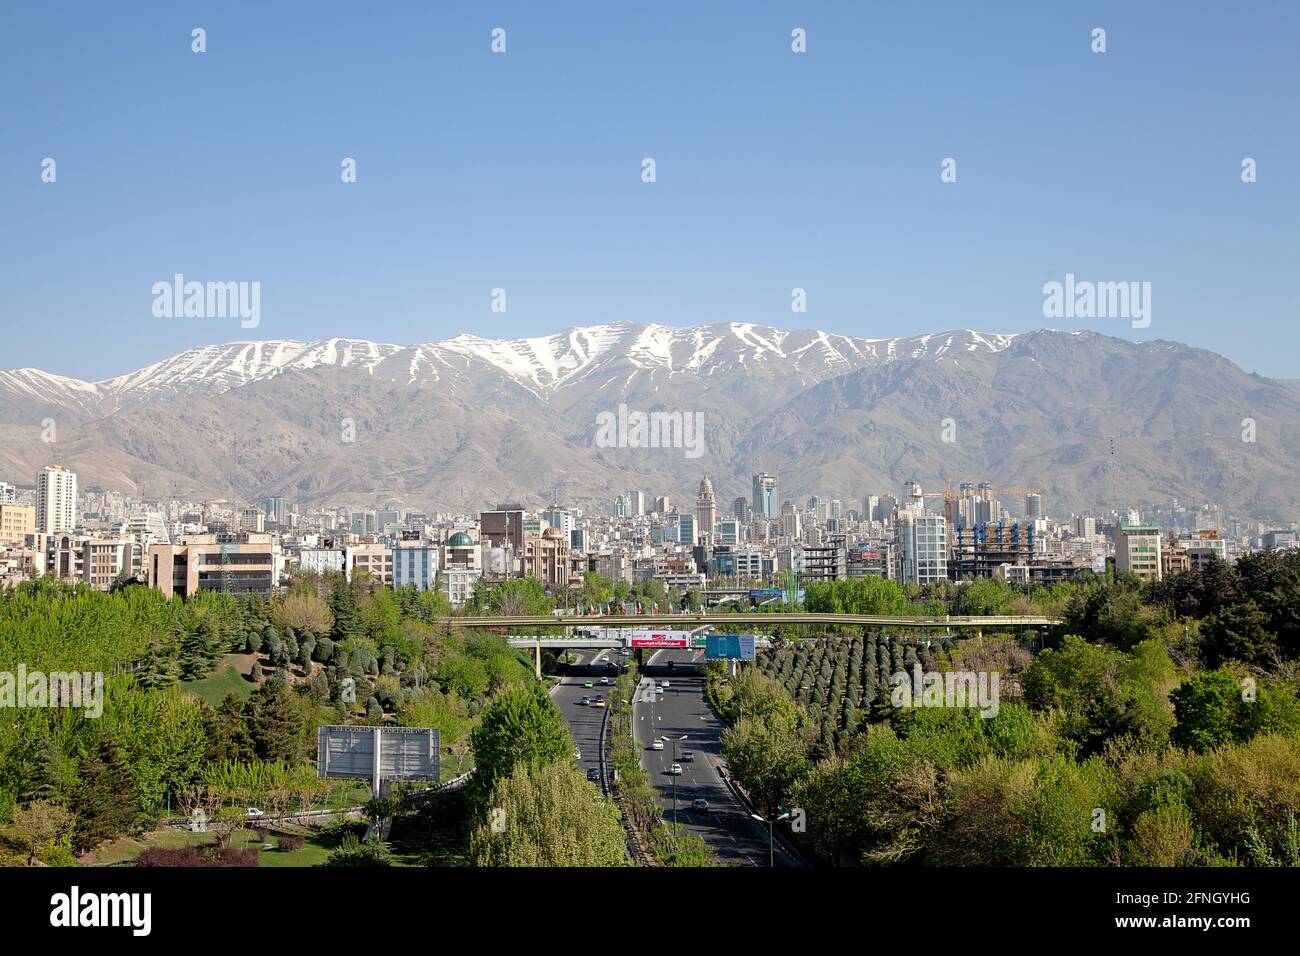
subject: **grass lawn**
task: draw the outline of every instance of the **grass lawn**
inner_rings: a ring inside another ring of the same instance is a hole
[[[181,682],[179,686],[182,692],[198,696],[215,708],[232,692],[238,695],[241,701],[247,700],[252,694],[253,684],[241,676],[233,664],[229,662],[229,658],[222,658],[210,676],[201,680],[189,682]]]

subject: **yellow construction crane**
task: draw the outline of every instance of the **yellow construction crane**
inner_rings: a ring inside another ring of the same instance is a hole
[[[970,482],[961,482],[957,493],[953,492],[951,480],[947,479],[945,491],[925,493],[920,491],[920,486],[914,482],[909,483],[910,490],[909,497],[915,500],[929,498],[943,498],[945,502],[945,516],[949,526],[953,526],[953,501],[978,497],[996,497],[1035,494],[1041,493],[1039,488],[994,488],[976,485]]]

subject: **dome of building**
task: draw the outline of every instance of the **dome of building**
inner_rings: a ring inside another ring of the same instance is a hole
[[[451,547],[473,547],[473,540],[463,531],[458,531],[451,535],[445,542],[446,546]]]
[[[712,485],[708,477],[704,477],[700,483],[699,492],[699,497],[713,497],[714,494]]]
[[[552,526],[545,529],[542,535],[543,538],[556,539],[563,539],[563,532],[558,528]]]

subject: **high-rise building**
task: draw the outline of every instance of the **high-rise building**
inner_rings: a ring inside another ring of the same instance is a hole
[[[17,499],[17,490],[14,486],[0,481],[0,504],[6,504],[15,503]]]
[[[716,501],[710,480],[705,476],[700,484],[696,502],[697,534],[697,543],[708,546],[712,544],[715,531],[716,519]]]
[[[1095,517],[1087,516],[1075,516],[1074,521],[1074,532],[1076,536],[1085,537],[1093,537],[1096,533],[1096,521]]]
[[[542,518],[552,527],[558,528],[567,540],[573,529],[573,517],[572,512],[557,505],[553,505],[548,509],[542,512]]]
[[[660,496],[655,499],[654,512],[658,514],[668,514],[671,510],[671,499],[667,496]]]
[[[897,540],[898,579],[904,583],[922,585],[936,583],[947,580],[947,558],[948,554],[947,523],[944,515],[914,514],[900,511],[897,526]]]
[[[1025,514],[1027,518],[1032,519],[1042,518],[1042,510],[1041,495],[1034,493],[1026,494],[1025,501]]]
[[[679,514],[677,526],[678,536],[678,543],[687,547],[692,547],[698,542],[696,517],[689,514]]]
[[[640,516],[646,514],[646,496],[644,492],[640,491],[630,491],[627,496],[629,504],[630,516]]]
[[[750,504],[749,500],[742,496],[736,498],[733,504],[733,516],[742,524],[748,524],[750,520],[751,512]]]
[[[624,518],[630,516],[630,504],[625,495],[619,495],[614,499],[613,512],[614,518]]]
[[[45,467],[36,477],[36,532],[53,534],[74,531],[77,523],[77,475],[59,465]]]
[[[777,497],[777,480],[775,476],[764,473],[754,474],[752,481],[752,508],[754,520],[774,519],[778,516]]]
[[[266,518],[267,522],[281,528],[288,527],[288,507],[287,500],[279,495],[266,498]]]
[[[721,519],[718,525],[718,532],[715,544],[730,547],[736,546],[739,542],[740,534],[740,520],[735,518]]]

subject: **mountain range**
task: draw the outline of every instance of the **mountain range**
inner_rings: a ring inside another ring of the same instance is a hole
[[[710,476],[723,514],[759,470],[778,475],[780,499],[820,495],[859,508],[864,494],[900,494],[906,480],[940,491],[947,479],[1041,488],[1047,515],[1160,502],[1216,503],[1272,521],[1295,521],[1300,504],[1300,387],[1245,372],[1221,355],[1169,341],[1132,342],[1095,333],[1044,330],[1010,335],[963,330],[900,338],[862,338],[737,323],[687,327],[612,322],[529,339],[493,339],[470,335],[410,347],[357,340],[237,342],[196,348],[115,378],[91,383],[31,368],[0,372],[0,479],[29,486],[41,466],[57,461],[78,472],[82,488],[99,486],[140,496],[255,501],[277,494],[302,502],[466,511],[512,499],[534,506],[556,502],[607,508],[614,495],[635,489],[690,505],[701,477]],[[681,448],[597,442],[599,416],[621,408],[635,420],[635,412],[700,414],[703,455],[689,458]]]

